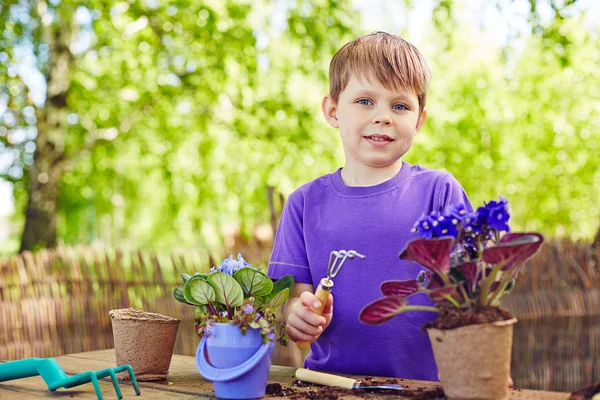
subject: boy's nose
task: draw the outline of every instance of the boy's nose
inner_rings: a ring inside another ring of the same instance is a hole
[[[376,125],[380,125],[389,126],[392,124],[392,121],[390,117],[388,116],[382,115],[384,116],[378,116],[374,118],[373,117],[372,123]]]

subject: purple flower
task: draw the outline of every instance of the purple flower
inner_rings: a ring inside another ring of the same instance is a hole
[[[434,233],[434,225],[435,219],[428,215],[423,215],[415,224],[411,232],[417,232],[418,235],[423,238],[432,238]]]
[[[463,220],[463,226],[466,233],[470,235],[477,233],[482,231],[482,226],[480,223],[481,218],[478,209],[478,211],[466,214]]]
[[[245,268],[253,268],[249,263],[245,261],[240,253],[238,253],[237,260],[234,260],[232,254],[227,258],[223,260],[219,267],[215,267],[211,268],[210,272],[222,272],[232,276],[240,269]]]
[[[455,204],[445,207],[443,214],[444,217],[450,218],[455,225],[462,222],[463,218],[467,215],[467,211],[464,204]]]
[[[254,307],[247,303],[245,303],[243,307],[243,314],[250,314],[254,312]]]
[[[433,223],[434,236],[437,237],[451,236],[456,238],[458,234],[458,230],[453,218],[441,216]]]
[[[489,209],[488,224],[491,228],[496,230],[500,232],[504,231],[509,232],[510,230],[508,223],[510,216],[508,212],[508,200],[501,197],[499,202],[492,201],[485,206]]]

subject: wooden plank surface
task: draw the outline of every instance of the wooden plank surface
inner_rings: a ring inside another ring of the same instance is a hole
[[[163,398],[192,399],[215,399],[212,383],[203,379],[197,371],[194,358],[189,356],[174,355],[171,364],[168,381],[158,382],[139,382],[143,398],[156,399]],[[29,398],[33,399],[42,397],[59,398],[96,399],[92,384],[85,384],[73,389],[60,389],[53,393],[48,391],[46,386],[40,376],[0,383],[0,400],[7,399],[23,400]],[[95,371],[105,368],[116,366],[114,350],[102,350],[68,355],[55,358],[68,375],[91,370]],[[271,369],[269,383],[278,383],[284,388],[293,388],[298,394],[317,389],[293,386],[295,368],[273,365]],[[509,399],[522,400],[533,400],[537,399],[552,400],[565,400],[569,397],[569,393],[563,393],[521,390],[512,390]],[[361,393],[360,397],[351,395],[341,396],[340,399],[406,399],[402,396],[391,394],[366,394]],[[436,387],[438,383],[425,381],[402,380],[402,384],[411,389]],[[105,379],[100,382],[102,392],[105,399],[115,399],[116,395],[111,382]],[[124,398],[131,398],[136,397],[131,384],[126,382],[119,382]],[[279,398],[272,396],[266,396],[270,399]],[[352,376],[358,379],[365,378],[358,376]],[[284,399],[290,397],[279,397]]]

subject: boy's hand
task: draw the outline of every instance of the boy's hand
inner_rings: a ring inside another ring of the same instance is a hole
[[[321,316],[310,309],[312,308],[319,308],[321,304],[315,295],[308,291],[304,291],[300,296],[299,300],[294,303],[286,323],[286,332],[289,339],[295,342],[300,341],[312,343],[318,338],[331,322],[333,311],[333,297],[330,293]]]

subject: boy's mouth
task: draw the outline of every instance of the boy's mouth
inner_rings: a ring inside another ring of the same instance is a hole
[[[394,139],[393,139],[387,135],[370,135],[363,138],[367,139],[367,142],[376,147],[385,147],[394,141]]]
[[[386,135],[374,134],[372,135],[365,136],[365,138],[377,141],[393,141],[393,139]]]

